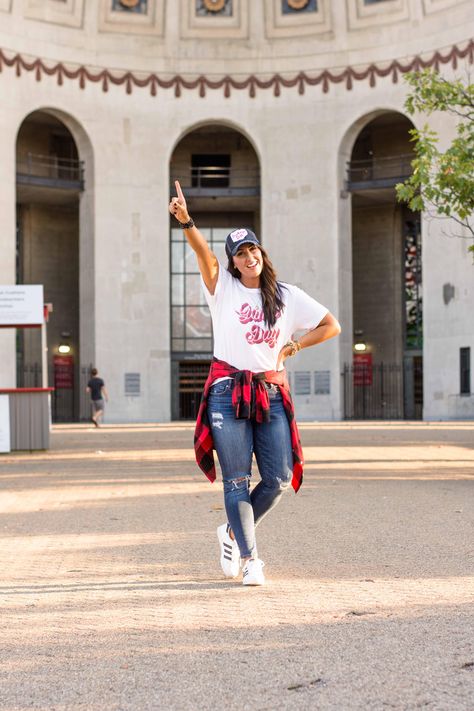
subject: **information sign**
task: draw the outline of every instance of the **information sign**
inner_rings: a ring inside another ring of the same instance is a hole
[[[40,327],[44,321],[44,310],[43,285],[7,285],[5,286],[0,286],[0,327],[16,327],[35,326]]]

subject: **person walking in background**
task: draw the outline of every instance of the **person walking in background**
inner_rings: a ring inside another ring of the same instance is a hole
[[[301,349],[316,345],[341,333],[340,324],[327,309],[296,286],[277,281],[276,274],[267,254],[254,233],[248,228],[234,229],[227,237],[225,246],[228,262],[226,267],[220,263],[190,216],[180,184],[176,181],[177,196],[171,199],[169,211],[180,223],[189,244],[196,254],[204,291],[212,319],[214,338],[214,355],[204,390],[195,429],[195,451],[198,464],[212,482],[216,478],[213,449],[217,452],[223,478],[225,509],[229,520],[217,528],[221,567],[226,577],[237,577],[242,564],[244,585],[264,585],[263,563],[258,555],[255,528],[278,502],[290,483],[297,492],[302,482],[303,456],[284,364],[285,359],[296,355]],[[261,480],[251,491],[250,484],[253,453],[256,458]],[[307,331],[299,340],[293,340],[294,333],[300,330]]]
[[[90,393],[92,409],[92,414],[91,419],[95,426],[99,428],[104,412],[104,401],[108,401],[108,394],[105,385],[104,380],[98,376],[98,371],[96,368],[92,368],[91,373],[91,377],[87,385],[86,392]]]

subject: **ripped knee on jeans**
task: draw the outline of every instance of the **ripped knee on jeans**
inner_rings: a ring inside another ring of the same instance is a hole
[[[277,478],[276,480],[278,488],[282,491],[288,490],[292,477],[292,473],[290,473],[290,475],[286,478]]]
[[[234,490],[239,490],[244,489],[249,487],[250,481],[250,475],[239,475],[234,477],[224,480],[224,485],[225,489],[229,491]]]
[[[267,483],[267,487],[278,490],[282,492],[288,490],[290,484],[292,480],[292,471],[288,470],[286,474],[285,473],[280,476],[276,476],[271,483]]]

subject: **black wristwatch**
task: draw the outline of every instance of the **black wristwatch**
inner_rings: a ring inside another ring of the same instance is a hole
[[[192,218],[190,218],[188,222],[184,223],[179,223],[181,228],[183,229],[187,229],[192,227],[194,226],[194,222]]]

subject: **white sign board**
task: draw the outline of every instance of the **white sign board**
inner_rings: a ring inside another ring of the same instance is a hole
[[[43,285],[8,285],[6,286],[0,286],[0,326],[42,326],[44,319],[44,308]]]
[[[0,452],[10,452],[11,447],[10,434],[10,425],[9,402],[9,396],[5,394],[0,396]]]

